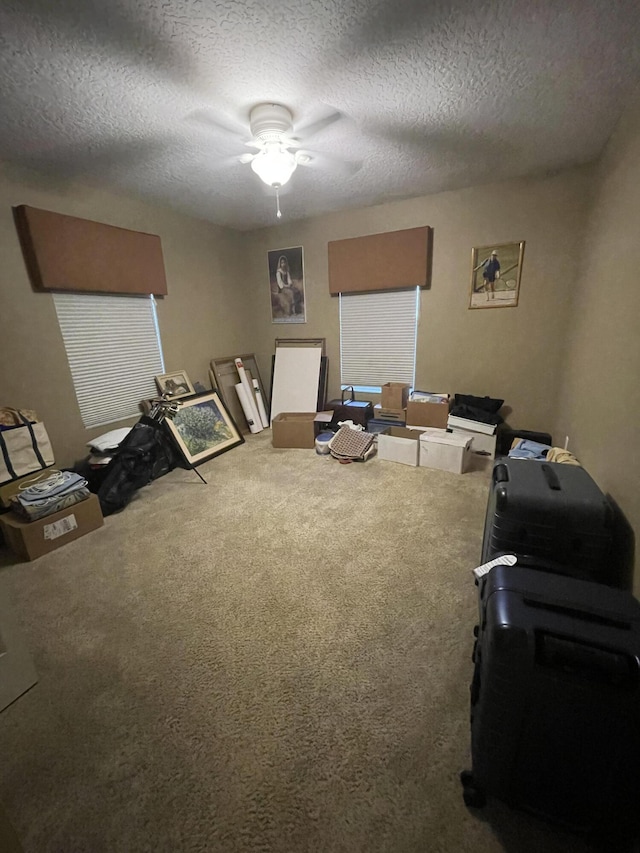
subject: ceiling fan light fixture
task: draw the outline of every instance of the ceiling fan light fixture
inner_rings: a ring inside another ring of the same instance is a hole
[[[267,143],[261,151],[251,160],[251,167],[264,183],[272,187],[280,187],[287,183],[295,170],[297,165],[295,157],[280,143]]]

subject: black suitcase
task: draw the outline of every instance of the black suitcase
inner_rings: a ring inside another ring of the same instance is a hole
[[[586,470],[578,466],[518,459],[501,459],[494,463],[487,507],[481,562],[487,562],[503,553],[512,553],[531,560],[533,566],[549,571],[619,587],[626,586],[625,572],[612,556],[613,540],[613,512],[610,503]]]
[[[497,566],[480,581],[480,619],[474,651],[475,668],[471,689],[472,771],[461,774],[466,805],[482,806],[486,793],[579,831],[630,838],[636,833],[640,799],[640,605],[629,593],[586,582],[515,567]]]

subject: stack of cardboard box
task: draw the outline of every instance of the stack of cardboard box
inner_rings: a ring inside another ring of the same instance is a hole
[[[378,435],[378,455],[380,459],[404,464],[416,467],[420,466],[456,473],[463,473],[470,468],[470,453],[471,438],[453,435],[447,431],[447,420],[449,409],[449,395],[415,392],[409,397],[409,386],[398,383],[388,383],[382,390],[381,415],[387,415],[390,421],[401,413],[405,423],[389,422],[387,428]]]
[[[26,521],[10,510],[11,499],[23,489],[31,485],[39,478],[44,478],[54,471],[55,467],[49,467],[40,472],[33,472],[17,479],[11,480],[0,487],[0,536],[19,558],[29,561],[44,555],[102,526],[104,523],[99,501],[96,495],[92,494],[86,499],[67,508],[34,521]]]
[[[381,403],[374,407],[375,419],[378,420],[403,425],[406,423],[406,410],[410,385],[398,382],[388,382],[382,386],[381,395]]]

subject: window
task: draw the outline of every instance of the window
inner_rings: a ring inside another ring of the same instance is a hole
[[[391,381],[404,382],[414,387],[417,331],[418,324],[420,289],[416,288],[409,290],[385,291],[372,293],[340,294],[341,372],[341,382],[343,386],[352,385],[371,391],[379,391],[382,384]]]
[[[56,293],[53,296],[83,422],[89,428],[140,415],[139,401],[157,395],[153,376],[165,373],[154,297],[145,297]]]

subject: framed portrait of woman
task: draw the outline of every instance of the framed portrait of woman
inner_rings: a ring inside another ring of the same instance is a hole
[[[306,323],[303,253],[302,246],[289,248],[272,250],[268,252],[269,279],[272,323]]]

